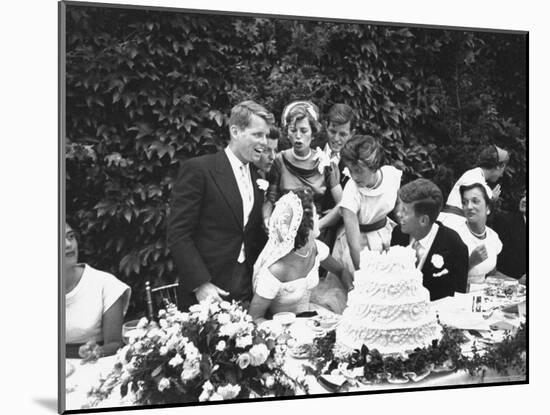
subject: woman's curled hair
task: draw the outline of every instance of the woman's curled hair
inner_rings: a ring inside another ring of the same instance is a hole
[[[344,162],[348,166],[356,166],[360,163],[373,171],[377,171],[383,164],[383,150],[378,139],[369,135],[354,135],[344,146],[341,152],[341,156]]]

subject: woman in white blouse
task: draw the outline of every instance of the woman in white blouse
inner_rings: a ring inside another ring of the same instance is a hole
[[[393,166],[387,165],[382,165],[383,155],[383,150],[378,140],[371,136],[357,135],[347,142],[342,151],[342,158],[349,170],[352,180],[348,181],[344,189],[341,202],[339,204],[341,214],[343,218],[345,231],[338,236],[333,252],[334,257],[342,262],[346,268],[352,272],[359,269],[359,255],[361,250],[365,248],[374,251],[380,251],[390,246],[392,230],[396,223],[386,216],[393,211],[397,198],[397,193],[400,187],[402,172]]]
[[[65,319],[65,339],[68,357],[78,357],[78,350],[80,346],[92,340],[100,345],[98,351],[100,355],[113,355],[122,344],[122,329],[123,317],[128,307],[130,295],[130,287],[109,273],[97,270],[86,264],[78,263],[78,245],[74,230],[66,223],[65,240],[65,297],[66,308]]]
[[[315,239],[319,234],[318,219],[313,200],[313,194],[309,188],[288,192],[277,201],[269,222],[269,239],[254,267],[253,283],[254,293],[248,313],[256,320],[261,320],[277,312],[288,311],[298,314],[310,310],[311,305],[309,301],[311,290],[319,283],[318,272],[320,265],[342,278],[343,285],[349,289],[352,287],[352,275],[330,256],[328,247],[323,243]]]
[[[462,185],[459,189],[462,200],[462,206],[465,214],[465,218],[456,229],[461,238],[468,248],[469,254],[468,290],[470,290],[472,284],[482,283],[487,275],[496,273],[497,258],[502,249],[502,244],[497,233],[486,225],[487,218],[490,212],[491,200],[489,196],[490,190],[486,184],[480,183],[473,183],[466,185]]]

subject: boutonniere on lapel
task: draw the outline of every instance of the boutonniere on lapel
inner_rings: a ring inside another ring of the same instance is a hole
[[[321,174],[323,174],[326,167],[330,167],[331,163],[331,160],[329,156],[319,147],[318,146],[315,150],[315,154],[313,158],[313,160],[319,160],[318,169]]]
[[[267,191],[267,190],[269,186],[269,182],[266,180],[260,178],[256,180],[257,185],[260,190],[264,192]]]
[[[350,178],[351,178],[351,174],[349,169],[350,168],[346,167],[342,170],[342,174],[347,177]]]
[[[444,260],[442,256],[438,254],[434,254],[431,258],[431,263],[436,270],[436,271],[438,271],[433,273],[433,277],[439,277],[449,273],[448,269],[444,268],[445,265]]]

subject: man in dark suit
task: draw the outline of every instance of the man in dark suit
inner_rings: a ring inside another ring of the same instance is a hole
[[[441,190],[432,182],[426,179],[418,179],[401,187],[398,193],[398,210],[396,216],[400,225],[393,229],[391,245],[411,246],[417,253],[417,267],[423,273],[423,285],[430,291],[430,300],[434,301],[447,296],[453,296],[455,292],[465,293],[467,288],[468,258],[468,249],[456,232],[436,221],[442,207],[443,197]]]
[[[346,104],[338,103],[332,106],[327,115],[327,120],[323,137],[313,145],[319,146],[326,155],[331,161],[332,168],[337,168],[342,189],[350,178],[344,174],[345,166],[340,156],[340,151],[355,132],[354,127],[354,114],[352,108]],[[334,200],[331,192],[327,191],[321,201],[322,208],[320,226],[321,234],[319,239],[326,243],[331,250],[335,242],[337,230],[342,223],[338,208],[334,208],[340,200]]]
[[[217,300],[227,300],[250,301],[252,294],[252,273],[253,265],[265,242],[265,234],[262,228],[262,216],[263,192],[257,184],[258,176],[255,168],[251,168],[250,163],[257,162],[265,148],[270,125],[274,122],[273,115],[254,101],[245,101],[232,108],[229,122],[230,142],[226,149],[215,154],[190,159],[183,162],[172,190],[171,210],[168,226],[168,244],[177,267],[180,279],[179,294],[179,305],[182,310],[210,296]]]

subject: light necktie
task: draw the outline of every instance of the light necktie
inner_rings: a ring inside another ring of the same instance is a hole
[[[245,192],[246,201],[249,205],[252,201],[252,194],[250,181],[247,174],[246,168],[245,164],[240,166],[241,176],[241,180],[245,190]]]

